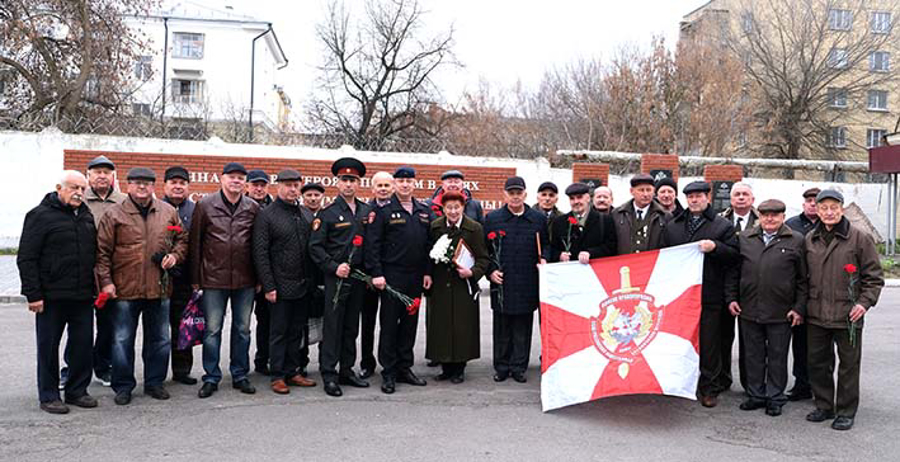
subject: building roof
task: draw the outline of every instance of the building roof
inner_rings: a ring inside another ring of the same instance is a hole
[[[163,0],[159,8],[152,12],[149,16],[164,17],[174,17],[202,21],[246,22],[251,23],[268,23],[238,10],[233,7],[234,1],[221,0]]]

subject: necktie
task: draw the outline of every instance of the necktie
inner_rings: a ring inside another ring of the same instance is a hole
[[[642,220],[643,212],[643,210],[637,210],[637,220],[640,221]]]
[[[774,237],[774,234],[772,234],[764,233],[763,236],[764,242],[766,246],[770,244]]]
[[[738,217],[737,219],[736,228],[738,231],[742,231],[743,229],[743,217]]]

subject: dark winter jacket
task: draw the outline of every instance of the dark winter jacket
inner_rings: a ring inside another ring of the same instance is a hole
[[[792,229],[805,236],[811,231],[813,230],[818,222],[818,220],[814,221],[810,220],[803,212],[798,215],[790,218],[786,220],[785,224]]]
[[[279,198],[258,213],[253,228],[253,254],[257,277],[262,287],[262,294],[276,289],[278,299],[289,300],[299,299],[305,296],[310,282],[310,276],[306,270],[307,252],[310,229],[310,224],[303,216],[299,207],[295,204],[290,204]]]
[[[252,228],[260,206],[255,201],[246,196],[242,196],[233,214],[226,203],[222,191],[205,196],[197,203],[192,219],[190,232],[189,259],[192,283],[206,289],[241,289],[255,286],[257,281],[253,266],[252,249]]]
[[[591,259],[617,255],[617,239],[615,225],[610,214],[590,210],[583,227],[577,224],[571,225],[571,234],[570,229],[569,217],[573,217],[572,211],[556,218],[551,224],[550,235],[552,235],[550,257],[550,262],[558,262],[561,253],[566,251],[566,241],[570,244],[569,252],[571,261],[575,261],[581,251],[589,251]]]
[[[486,215],[484,231],[488,250],[493,259],[486,274],[488,278],[494,270],[501,269],[503,273],[503,284],[499,287],[491,281],[491,305],[494,310],[504,314],[514,315],[532,313],[539,305],[538,280],[537,266],[541,258],[548,259],[550,253],[546,219],[544,215],[526,205],[523,215],[517,216],[509,211],[508,206],[504,206]],[[495,248],[499,245],[500,254],[499,260],[502,268],[498,268],[493,261],[496,257]],[[500,305],[499,290],[503,290],[503,303]],[[538,241],[540,241],[541,254],[538,253]],[[500,236],[501,230],[506,236]]]
[[[615,224],[617,239],[617,251],[619,255],[630,254],[642,250],[633,245],[635,231],[633,227],[635,221],[636,211],[634,207],[634,199],[614,209],[611,214]],[[645,228],[642,233],[644,237],[642,245],[644,250],[654,250],[660,248],[660,242],[666,226],[671,217],[656,201],[650,201],[645,219]]]

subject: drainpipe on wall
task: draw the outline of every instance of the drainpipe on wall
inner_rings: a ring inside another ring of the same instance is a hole
[[[166,103],[166,91],[167,69],[168,45],[169,34],[168,31],[168,17],[163,17],[165,33],[164,41],[162,83],[162,107],[160,119],[160,123],[164,123]]]
[[[248,124],[250,132],[249,135],[249,141],[252,143],[254,135],[253,116],[254,106],[255,74],[255,45],[257,40],[269,33],[273,31],[271,23],[268,23],[268,29],[258,35],[252,39],[251,52],[251,83],[250,104]]]

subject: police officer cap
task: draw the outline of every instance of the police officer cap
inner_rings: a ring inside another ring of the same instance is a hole
[[[106,156],[100,155],[91,160],[88,164],[87,168],[89,170],[94,168],[103,167],[109,168],[111,170],[115,170],[115,164],[109,159]]]
[[[757,208],[758,212],[762,214],[767,213],[783,213],[786,211],[786,207],[785,203],[779,200],[775,199],[770,199],[762,202]]]
[[[301,188],[301,194],[304,193],[309,190],[316,190],[323,194],[325,193],[325,189],[324,188],[320,183],[314,183],[308,183],[304,184]]]
[[[695,181],[690,183],[684,188],[683,193],[686,194],[697,192],[701,192],[708,193],[712,190],[710,184],[704,181]]]
[[[445,180],[451,178],[455,178],[464,179],[464,176],[462,172],[458,170],[448,170],[441,175],[441,180]]]
[[[558,188],[553,182],[549,181],[548,181],[541,184],[538,189],[538,193],[548,189],[558,194]]]
[[[247,182],[254,182],[261,181],[269,184],[269,178],[267,174],[262,170],[257,169],[255,170],[250,170],[247,176]]]
[[[844,203],[844,198],[842,194],[838,191],[833,189],[826,189],[819,192],[816,198],[816,202],[819,203],[827,199],[835,200],[842,204]]]
[[[142,167],[135,167],[130,169],[127,175],[127,181],[141,180],[145,180],[155,182],[156,178],[154,171],[148,168]]]
[[[341,177],[346,176],[361,177],[365,175],[366,171],[365,165],[357,159],[350,157],[345,157],[337,160],[333,163],[331,171],[336,176]]]
[[[566,188],[565,193],[567,196],[571,196],[583,194],[588,194],[590,190],[589,186],[586,183],[577,182],[572,184]]]
[[[394,178],[415,178],[416,174],[415,169],[409,166],[402,166],[397,168],[393,175]]]
[[[817,197],[821,191],[818,187],[813,187],[803,192],[802,197],[805,198],[813,197],[813,198]]]
[[[517,189],[522,190],[526,189],[526,187],[524,179],[518,176],[514,176],[507,179],[504,186],[505,191],[515,190]]]
[[[300,173],[296,170],[292,169],[284,169],[279,172],[276,179],[277,182],[292,181],[300,181],[301,177]]]
[[[179,178],[189,182],[190,180],[189,173],[184,167],[180,166],[173,166],[168,168],[165,172],[164,177],[164,181],[167,181],[171,179]]]
[[[654,186],[654,182],[653,177],[647,174],[637,174],[632,177],[630,181],[631,187],[635,187],[642,184],[646,184]]]
[[[243,165],[239,163],[235,162],[231,162],[226,164],[225,165],[222,173],[225,174],[236,173],[240,173],[247,176],[247,171]]]

